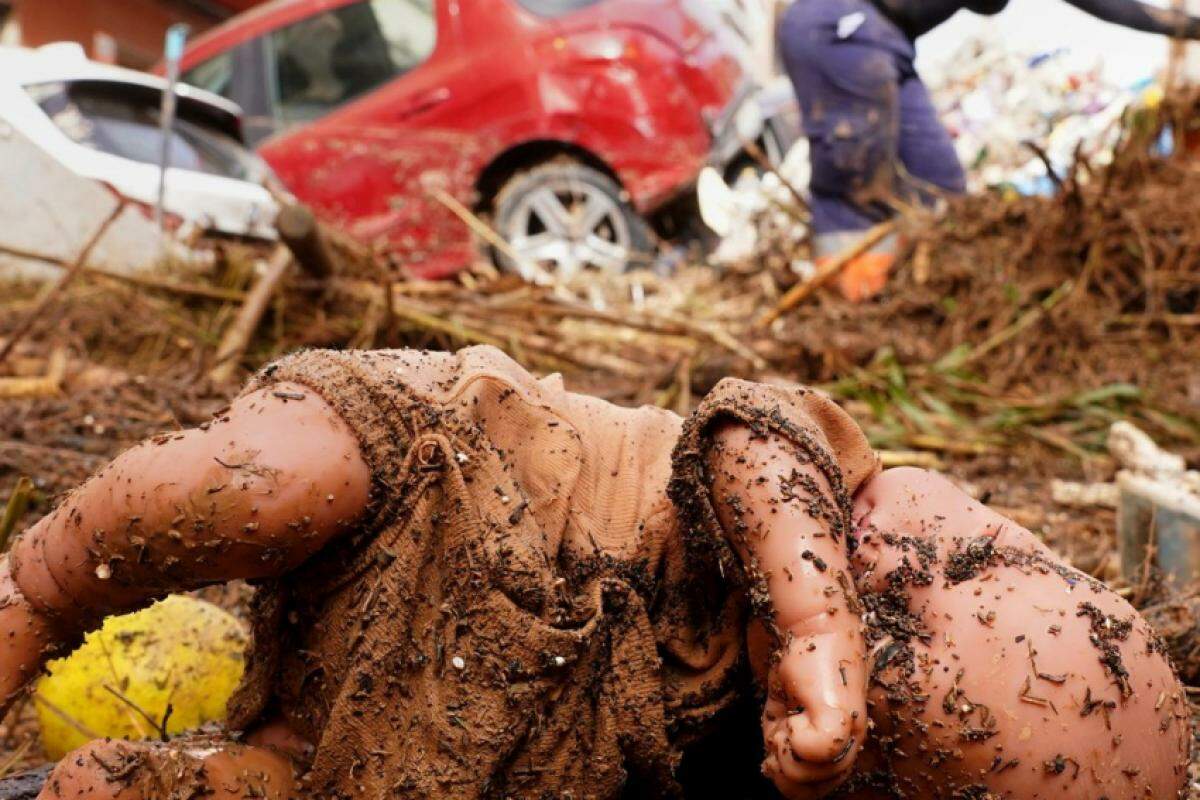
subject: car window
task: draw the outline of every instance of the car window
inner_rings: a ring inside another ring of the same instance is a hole
[[[596,4],[602,0],[517,0],[520,5],[530,11],[541,16],[552,17],[561,16],[586,7]]]
[[[160,159],[162,139],[159,124],[159,91],[145,93],[140,86],[132,92],[127,86],[101,81],[40,83],[26,88],[29,94],[61,131],[73,141],[95,150],[139,162],[157,165]],[[229,135],[197,119],[188,119],[185,106],[180,106],[180,115],[174,122],[168,143],[169,161],[171,167],[257,182],[264,178],[265,169],[260,160]]]
[[[311,121],[419,66],[432,55],[437,41],[437,29],[434,0],[361,0],[337,9],[317,14],[270,34],[269,40],[277,111],[285,124]]]
[[[212,58],[183,73],[181,77],[181,81],[196,87],[233,100],[232,94],[234,67],[233,51],[229,50]]]

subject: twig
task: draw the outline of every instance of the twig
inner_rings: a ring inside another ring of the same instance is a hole
[[[77,257],[55,283],[48,288],[20,322],[15,327],[13,332],[0,348],[0,364],[5,361],[19,342],[26,336],[38,321],[42,319],[46,310],[54,299],[71,283],[84,268],[92,252],[108,229],[125,208],[125,201],[121,199],[113,210],[87,241]]]
[[[217,350],[214,365],[209,373],[209,379],[216,385],[228,383],[234,376],[239,362],[248,347],[261,320],[293,260],[292,254],[286,245],[279,244],[270,257],[266,271],[250,291],[237,316],[227,329]]]
[[[0,779],[6,778],[13,769],[26,755],[32,746],[33,742],[33,738],[28,738],[2,763],[0,763]]]
[[[894,219],[880,224],[869,230],[854,244],[819,268],[816,274],[808,281],[798,285],[785,294],[774,308],[762,316],[754,325],[757,330],[764,330],[782,316],[797,306],[839,273],[851,262],[881,242],[896,230],[897,224]]]
[[[786,178],[774,164],[773,165],[755,142],[743,141],[744,148],[753,160],[763,169],[776,177],[789,192],[802,212],[811,215],[811,209],[808,202],[791,181]]]
[[[936,453],[925,451],[912,451],[883,450],[877,451],[881,464],[884,468],[905,467],[917,467],[930,470],[941,470],[945,468],[945,463]]]
[[[232,302],[243,302],[246,296],[245,292],[234,289],[227,289],[199,284],[180,282],[151,276],[117,272],[97,267],[89,267],[85,270],[90,274],[98,275],[136,286],[219,301]]]
[[[0,398],[39,397],[54,395],[59,392],[66,372],[67,356],[65,348],[57,347],[52,352],[48,360],[46,373],[42,376],[30,377],[12,377],[0,378]]]
[[[93,740],[101,738],[101,736],[87,727],[53,703],[39,693],[35,693],[33,696],[35,703],[42,705],[53,714],[88,740]]]
[[[161,723],[120,691],[105,682],[101,688],[108,692],[151,725],[152,729],[157,733],[164,742],[170,738],[166,733],[165,724],[171,715],[172,709],[169,703],[163,719]]]
[[[473,231],[519,266],[527,280],[545,285],[556,283],[554,279],[545,271],[528,259],[519,254],[508,242],[461,203],[443,190],[435,189],[428,194],[448,209]]]
[[[1115,316],[1105,322],[1107,327],[1143,325],[1149,323],[1159,323],[1170,326],[1200,326],[1200,314],[1188,314],[1162,313],[1149,315],[1137,314],[1124,314]]]
[[[314,277],[325,280],[336,271],[337,260],[320,224],[309,207],[296,203],[290,203],[283,206],[276,220],[276,226],[280,239],[289,249],[300,267]]]
[[[927,434],[915,434],[906,437],[909,445],[922,449],[961,455],[983,455],[994,452],[995,448],[986,442],[957,439],[951,440],[939,436]]]
[[[174,281],[147,275],[119,272],[92,265],[86,265],[82,268],[88,274],[101,276],[137,286],[187,295],[192,295],[208,299],[239,302],[244,299],[245,293],[237,290]],[[0,244],[0,253],[23,259],[42,262],[65,269],[70,268],[70,262],[61,258]]]
[[[692,361],[690,357],[684,357],[680,361],[676,371],[675,379],[678,386],[678,390],[675,400],[675,412],[681,416],[686,416],[691,412],[692,394],[691,382],[692,366]]]
[[[1021,143],[1032,151],[1035,155],[1042,163],[1046,171],[1048,177],[1054,184],[1060,195],[1065,195],[1067,190],[1062,177],[1058,175],[1046,151],[1036,142],[1032,140],[1026,140]]]
[[[1163,79],[1163,88],[1166,93],[1170,93],[1176,88],[1183,71],[1182,67],[1186,54],[1186,40],[1180,35],[1175,35],[1170,42],[1168,60]],[[1171,5],[1172,10],[1177,18],[1185,17],[1187,10],[1187,0],[1172,0]]]
[[[0,555],[7,551],[9,540],[18,520],[22,518],[26,511],[34,490],[34,483],[27,477],[22,476],[17,482],[7,502],[3,515],[0,519]]]
[[[938,361],[934,368],[940,371],[957,369],[971,364],[1009,341],[1034,324],[1066,297],[1070,294],[1074,282],[1068,279],[1038,304],[1022,313],[1015,322],[970,350],[964,351],[957,348]]]

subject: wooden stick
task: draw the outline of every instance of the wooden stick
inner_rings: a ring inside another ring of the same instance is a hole
[[[508,242],[457,200],[443,190],[435,189],[429,194],[448,209],[478,235],[506,256],[521,266],[529,280],[546,285],[555,283],[554,279],[538,266],[516,252]]]
[[[140,287],[224,302],[244,302],[247,293],[234,289],[228,289],[200,284],[180,282],[152,276],[118,272],[90,266],[86,272]]]
[[[0,398],[39,397],[54,395],[60,391],[67,367],[67,354],[65,348],[59,347],[52,352],[48,361],[46,373],[40,376],[30,377],[12,377],[0,378]]]
[[[276,226],[280,239],[290,250],[300,268],[317,278],[325,279],[335,272],[337,260],[316,218],[308,207],[300,204],[293,203],[282,207],[276,221]]]
[[[930,470],[941,470],[945,468],[945,462],[934,452],[920,451],[882,450],[877,451],[881,464],[884,468],[903,467],[917,467]]]
[[[26,755],[33,745],[34,740],[30,738],[23,741],[21,745],[2,763],[0,763],[0,779],[7,777],[14,768]]]
[[[222,301],[241,302],[245,297],[245,293],[237,290],[174,281],[153,276],[118,272],[95,266],[85,265],[83,269],[86,273],[105,277],[142,287]],[[69,262],[55,256],[51,256],[0,244],[0,253],[23,259],[42,262],[66,269],[70,266]]]
[[[286,245],[280,244],[275,249],[268,262],[267,270],[250,291],[237,316],[227,329],[217,350],[214,365],[208,374],[209,380],[218,385],[230,382],[236,374],[238,363],[248,347],[261,320],[293,260],[292,254]]]
[[[121,199],[109,215],[87,241],[77,257],[55,283],[46,290],[26,315],[16,326],[13,333],[0,348],[0,363],[4,362],[18,344],[43,317],[46,310],[54,299],[71,283],[84,268],[90,255],[108,229],[125,208],[125,201]]]
[[[1163,89],[1168,95],[1174,90],[1180,82],[1182,67],[1186,53],[1186,42],[1180,35],[1174,35],[1169,42],[1168,62],[1163,77]],[[1177,18],[1187,14],[1187,5],[1186,0],[1172,0],[1171,7]]]
[[[776,166],[772,164],[767,156],[755,142],[743,141],[745,150],[758,165],[767,172],[774,175],[789,192],[799,209],[811,217],[811,209],[807,200],[791,181],[786,178]]]
[[[935,370],[948,370],[959,369],[976,361],[1017,336],[1041,319],[1070,294],[1074,282],[1068,279],[1043,300],[1021,314],[1016,321],[970,350],[964,352],[957,349],[935,362]]]
[[[762,316],[755,324],[755,330],[764,330],[782,316],[796,307],[844,269],[851,262],[878,244],[894,232],[897,227],[897,222],[893,220],[877,225],[868,231],[853,245],[820,267],[815,275],[808,281],[794,287],[785,294],[774,308]]]
[[[29,478],[24,476],[19,478],[9,498],[0,521],[0,554],[5,552],[12,532],[15,528],[17,522],[25,513],[34,490],[34,484]]]

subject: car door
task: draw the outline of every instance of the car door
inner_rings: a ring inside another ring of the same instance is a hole
[[[479,148],[471,131],[456,128],[452,112],[453,88],[446,66],[456,49],[456,15],[448,11],[454,0],[359,0],[325,5],[307,17],[278,28],[233,51],[232,60],[248,65],[256,80],[232,77],[247,113],[249,131],[263,137],[258,149],[286,186],[323,218],[359,239],[391,252],[414,273],[425,278],[445,275],[469,263],[474,252],[468,228],[437,199],[445,194],[469,205],[475,176],[472,154]]]

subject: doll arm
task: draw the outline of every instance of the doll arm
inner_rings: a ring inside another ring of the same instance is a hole
[[[196,429],[159,436],[124,453],[70,495],[55,511],[35,524],[15,543],[10,557],[0,565],[0,709],[36,674],[49,653],[73,642],[107,614],[137,608],[168,593],[238,578],[249,579],[280,575],[298,565],[356,522],[367,506],[371,476],[353,433],[333,410],[311,390],[299,385],[280,384],[242,397],[213,422]]]
[[[846,548],[826,514],[837,513],[828,484],[817,468],[798,459],[795,449],[779,437],[758,437],[745,425],[730,424],[718,431],[709,459],[714,501],[721,521],[750,572],[765,578],[773,623],[779,637],[767,673],[768,699],[763,720],[768,754],[764,770],[789,797],[819,796],[848,773],[865,738],[867,678],[864,638]],[[751,635],[752,659],[764,663],[754,655],[755,643],[764,644],[766,637]]]

